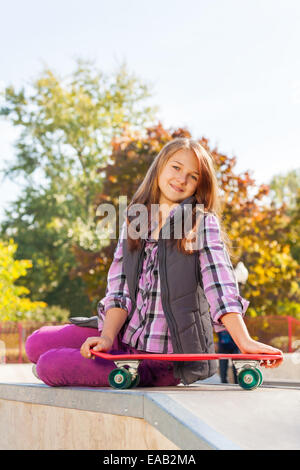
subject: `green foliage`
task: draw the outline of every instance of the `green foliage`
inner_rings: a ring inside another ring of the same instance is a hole
[[[270,187],[272,194],[272,200],[279,205],[286,204],[289,209],[296,207],[297,201],[297,192],[300,187],[300,168],[289,171],[285,174],[281,174],[275,175],[272,179],[270,183]]]
[[[50,323],[54,322],[63,323],[61,324],[67,323],[71,312],[67,309],[62,309],[61,307],[54,305],[48,306],[42,309],[38,309],[26,317],[27,320],[39,322],[43,323],[50,322]]]
[[[300,266],[300,242],[299,244],[300,236],[300,188],[299,186],[295,196],[295,202],[288,211],[290,219],[288,226],[289,236],[287,242],[290,246],[291,254]]]
[[[285,174],[279,174],[273,177],[270,183],[272,198],[272,204],[275,206],[284,207],[286,215],[289,217],[288,229],[289,233],[289,237],[287,237],[287,242],[290,247],[292,257],[300,264],[300,246],[299,242],[300,238],[300,168],[290,171]]]
[[[278,302],[277,307],[277,314],[283,316],[290,316],[300,320],[300,303],[286,300],[282,302]]]
[[[27,297],[30,293],[29,289],[22,285],[16,285],[16,281],[21,277],[25,277],[32,264],[30,260],[15,260],[14,256],[17,249],[17,246],[11,238],[8,242],[0,241],[0,321],[16,321],[26,319],[38,312],[42,313],[46,305],[44,302],[33,302]]]

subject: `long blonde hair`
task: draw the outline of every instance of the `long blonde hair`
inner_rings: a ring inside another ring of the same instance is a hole
[[[198,161],[200,176],[195,193],[194,193],[197,203],[202,204],[205,212],[210,212],[216,215],[219,221],[222,238],[230,252],[230,242],[221,225],[221,206],[217,179],[212,158],[203,146],[198,142],[189,138],[182,137],[174,139],[166,144],[160,151],[153,161],[146,174],[144,179],[135,193],[128,207],[128,211],[133,204],[142,204],[146,206],[148,211],[148,222],[150,222],[150,212],[151,204],[159,204],[160,196],[160,189],[158,184],[159,176],[171,156],[181,149],[192,150],[196,156]],[[185,238],[178,240],[177,246],[180,251],[186,254],[190,254],[190,252],[186,247],[187,239]],[[128,232],[128,245],[130,250],[136,250],[140,245],[140,238],[133,240],[130,237]],[[127,224],[131,223],[127,216]],[[196,228],[194,224],[193,231]]]

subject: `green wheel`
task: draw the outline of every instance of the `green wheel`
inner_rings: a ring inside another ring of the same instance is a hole
[[[138,386],[140,381],[140,377],[138,373],[134,379],[132,379],[130,388],[134,388]]]
[[[256,388],[260,385],[262,378],[262,376],[259,370],[255,368],[244,368],[239,371],[238,376],[238,382],[241,387],[246,390],[252,390]]]
[[[260,369],[258,368],[254,369],[259,373],[260,379],[258,386],[260,386],[262,384],[263,380],[263,375]]]
[[[130,388],[132,382],[131,375],[129,371],[123,368],[119,368],[112,371],[111,371],[108,377],[109,384],[114,388],[119,389],[125,389]]]

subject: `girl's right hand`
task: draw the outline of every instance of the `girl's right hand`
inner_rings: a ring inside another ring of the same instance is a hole
[[[109,350],[112,348],[113,342],[110,337],[104,336],[100,336],[102,337],[91,337],[87,338],[85,342],[81,345],[80,351],[81,355],[86,358],[91,358],[92,356],[90,349],[94,349],[96,351],[104,351],[104,352]]]
[[[272,368],[277,367],[282,364],[283,360],[283,355],[282,351],[278,349],[260,342],[256,341],[251,338],[249,338],[243,345],[240,349],[241,353],[246,354],[263,354],[278,355],[278,359],[272,360],[261,361],[261,365],[267,368]]]

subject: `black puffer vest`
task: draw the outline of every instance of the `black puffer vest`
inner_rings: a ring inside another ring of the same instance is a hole
[[[209,311],[209,306],[203,290],[198,251],[188,255],[179,252],[175,244],[168,240],[161,237],[162,229],[159,234],[158,243],[159,269],[161,288],[161,298],[163,309],[169,329],[174,353],[215,353],[214,347],[212,321]],[[129,252],[126,237],[123,241],[123,272],[125,273],[132,303],[132,309],[129,313],[127,321],[123,328],[127,325],[136,307],[136,299],[139,279],[143,264],[145,240],[141,240],[142,244],[141,249]],[[184,362],[174,362],[174,376],[181,379],[184,384],[190,384],[196,381],[210,377],[217,371],[216,361],[188,361]],[[181,202],[170,220],[170,227],[178,210],[184,210],[185,204],[196,204],[196,198],[192,196]]]

